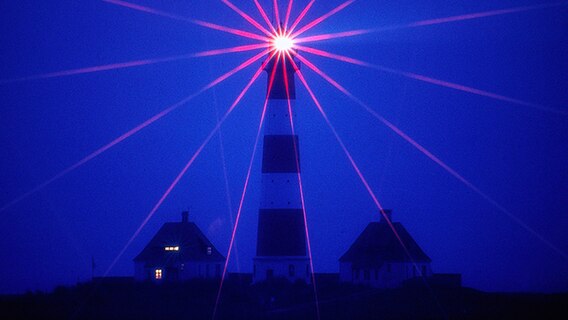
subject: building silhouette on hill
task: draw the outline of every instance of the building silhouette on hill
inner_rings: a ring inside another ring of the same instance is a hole
[[[195,223],[188,221],[188,211],[182,213],[182,221],[175,223],[165,223],[138,256],[134,257],[135,273],[135,280],[140,281],[152,280],[157,282],[166,281],[180,281],[194,279],[205,279],[220,278],[225,258],[205,236]]]
[[[423,251],[401,223],[392,221],[392,226],[396,231],[396,235],[382,214],[379,222],[371,222],[359,236],[343,256],[339,259],[340,265],[340,281],[356,284],[362,284],[380,288],[393,288],[398,287],[408,280],[422,276],[431,278],[432,272],[430,264],[431,260]],[[383,214],[391,221],[392,210],[383,210]],[[401,240],[405,247],[400,244]]]

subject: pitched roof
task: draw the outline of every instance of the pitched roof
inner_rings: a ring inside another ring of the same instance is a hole
[[[385,222],[371,222],[365,229],[347,251],[339,260],[341,262],[351,262],[355,268],[366,267],[380,267],[386,262],[411,262],[407,254],[388,224]],[[431,259],[426,255],[400,222],[392,223],[395,229],[408,250],[414,262],[431,262]]]
[[[191,261],[224,261],[225,259],[194,223],[190,222],[180,222],[178,223],[165,223],[137,257],[133,258],[135,262],[144,262],[149,265],[166,265]],[[166,251],[165,247],[175,247],[179,246],[179,251]],[[210,256],[207,251],[208,246],[212,248]]]

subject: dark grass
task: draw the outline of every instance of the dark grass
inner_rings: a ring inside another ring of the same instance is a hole
[[[488,293],[466,288],[428,287],[417,283],[397,289],[381,290],[359,286],[343,285],[332,279],[323,279],[318,282],[321,315],[322,319],[535,319],[568,319],[568,294]],[[191,281],[183,283],[136,283],[127,279],[106,279],[70,287],[60,287],[49,293],[36,292],[20,295],[0,296],[0,319],[211,319],[219,283],[215,281]],[[224,284],[223,294],[218,311],[218,319],[317,319],[312,286],[301,283],[274,282],[251,286],[246,280],[230,279]]]

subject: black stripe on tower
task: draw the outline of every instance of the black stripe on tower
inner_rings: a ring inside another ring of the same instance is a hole
[[[300,172],[299,157],[298,136],[288,135],[264,135],[264,142],[262,170],[263,173],[296,173]],[[295,154],[296,150],[298,153],[297,158]]]
[[[306,256],[306,240],[303,215],[302,209],[260,209],[259,214],[258,236],[257,243],[257,256]]]

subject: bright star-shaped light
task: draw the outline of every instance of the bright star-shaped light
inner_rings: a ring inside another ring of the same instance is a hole
[[[287,36],[283,35],[278,35],[273,38],[273,39],[271,44],[274,50],[284,53],[289,52],[293,49],[294,45],[294,40],[291,38]]]

